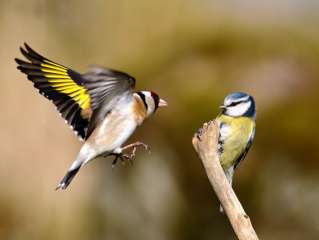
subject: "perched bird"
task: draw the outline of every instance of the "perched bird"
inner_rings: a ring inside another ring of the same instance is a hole
[[[19,49],[28,61],[24,61],[16,58],[15,60],[18,65],[18,69],[27,75],[28,79],[33,82],[35,88],[55,105],[60,114],[71,127],[79,137],[85,141],[76,159],[58,185],[56,189],[66,189],[81,167],[90,161],[100,156],[106,157],[111,155],[116,156],[112,164],[114,165],[118,159],[125,160],[131,160],[135,155],[136,147],[141,146],[148,148],[146,144],[138,142],[122,147],[122,145],[132,134],[137,126],[141,125],[144,120],[155,112],[160,107],[166,106],[168,104],[155,93],[151,91],[144,91],[134,92],[135,80],[132,76],[120,71],[105,68],[98,66],[92,66],[87,73],[81,74],[69,68],[63,66],[40,55],[26,44]],[[132,154],[124,154],[122,150],[132,149]]]
[[[232,185],[233,175],[240,162],[244,159],[252,144],[255,134],[255,119],[256,117],[255,102],[252,96],[242,92],[235,92],[230,94],[224,99],[224,103],[221,107],[222,111],[220,115],[215,119],[218,121],[220,130],[218,142],[218,151],[220,158],[220,162],[229,183]],[[223,211],[221,206],[220,210]]]

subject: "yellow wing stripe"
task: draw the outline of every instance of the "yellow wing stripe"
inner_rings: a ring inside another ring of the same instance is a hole
[[[84,87],[80,86],[75,83],[71,84],[68,83],[68,85],[64,84],[60,85],[60,86],[56,84],[52,84],[52,88],[53,86],[57,91],[67,95],[77,102],[82,109],[86,109],[90,108],[90,96],[89,96],[87,91]]]
[[[77,102],[82,109],[89,109],[91,104],[91,100],[87,90],[83,87],[74,82],[70,77],[67,72],[67,68],[55,63],[48,60],[44,60],[44,63],[41,64],[41,70],[44,74],[48,81],[55,90],[59,92],[67,95],[72,98],[76,102]]]
[[[62,72],[59,70],[53,70],[45,68],[40,69],[43,71],[41,72],[49,73],[58,74],[64,76],[68,76],[66,72]]]
[[[78,102],[84,101],[85,96],[81,94],[80,95],[78,94],[76,95],[74,95],[73,98]]]
[[[66,94],[71,97],[75,97],[74,96],[79,94],[82,93],[81,89],[80,89],[76,87],[70,87],[66,88],[62,87],[64,88],[56,88],[56,90],[62,93]]]
[[[61,65],[55,63],[51,61],[45,59],[44,61],[45,63],[43,63],[40,65],[44,64],[51,67],[51,68],[55,67],[59,69],[63,69],[67,71],[67,68],[66,68]],[[48,64],[45,64],[46,62]]]
[[[44,76],[47,78],[54,78],[65,79],[69,79],[71,78],[67,75],[55,74],[45,74]],[[41,70],[43,71],[42,68]]]
[[[74,84],[74,81],[71,79],[49,79],[48,81],[51,83],[57,84],[60,83],[70,83]]]
[[[89,96],[83,96],[80,100],[79,98],[79,103],[78,101],[79,105],[80,105],[84,104],[82,105],[90,104],[90,101]],[[86,106],[88,107],[91,105]],[[86,109],[85,107],[84,109]]]
[[[54,87],[58,88],[67,87],[65,88],[70,87],[74,87],[74,83],[70,81],[66,82],[60,82],[56,83],[58,82],[54,82],[48,81],[51,83],[53,83]]]
[[[58,67],[56,66],[43,63],[41,65],[42,68],[46,68],[54,70],[61,72],[65,72],[66,73],[67,71],[68,70],[61,67]]]

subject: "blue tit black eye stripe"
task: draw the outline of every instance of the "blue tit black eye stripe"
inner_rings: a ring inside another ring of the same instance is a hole
[[[227,106],[228,107],[235,106],[242,103],[246,103],[250,101],[250,99],[245,100],[244,101],[242,100],[234,101]]]
[[[230,107],[238,105],[238,104],[242,102],[238,101],[237,102],[233,102],[226,106],[229,107]]]

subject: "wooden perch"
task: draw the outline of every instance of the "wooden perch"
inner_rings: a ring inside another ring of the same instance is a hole
[[[258,237],[254,229],[248,216],[245,212],[242,206],[232,188],[228,182],[220,163],[217,151],[217,147],[219,132],[219,128],[216,121],[212,121],[205,124],[194,136],[192,140],[193,145],[203,163],[210,182],[233,228],[233,229],[239,240],[258,240]]]

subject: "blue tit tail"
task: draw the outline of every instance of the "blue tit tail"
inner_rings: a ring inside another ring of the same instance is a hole
[[[225,173],[225,175],[228,181],[232,188],[233,177],[234,175],[234,165],[228,168],[228,169],[224,171]]]
[[[233,174],[234,176],[234,166],[232,166],[223,172],[225,172],[225,175],[228,181],[232,188]],[[224,213],[224,210],[221,204],[220,203],[219,211],[222,213]]]

